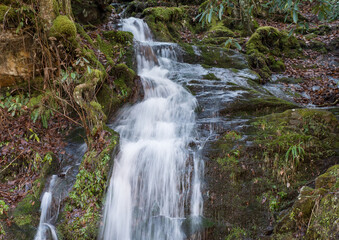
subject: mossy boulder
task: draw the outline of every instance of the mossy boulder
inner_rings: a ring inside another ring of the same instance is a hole
[[[250,38],[246,44],[246,50],[248,54],[256,50],[264,54],[271,54],[275,56],[290,56],[292,57],[299,53],[300,45],[296,38],[292,36],[289,37],[287,33],[283,31],[279,31],[278,29],[268,26],[264,26],[266,27],[261,27],[256,30]]]
[[[246,61],[244,57],[240,54],[232,50],[226,50],[228,49],[217,47],[201,46],[200,45],[199,50],[201,52],[201,56],[196,57],[192,60],[196,62],[198,62],[205,65],[206,66],[215,67],[226,68],[243,69],[248,68],[247,62]]]
[[[179,42],[181,37],[179,32],[184,28],[190,28],[189,21],[184,18],[186,18],[185,9],[181,7],[152,7],[150,8],[146,8],[142,13],[145,17],[146,22],[150,28],[156,40],[162,41],[173,42]]]
[[[283,233],[289,233],[295,235],[305,235],[305,239],[335,239],[339,233],[338,223],[339,215],[339,196],[338,192],[339,184],[339,165],[334,165],[326,171],[326,172],[315,179],[316,183],[315,189],[306,186],[302,187],[298,196],[292,207],[283,217],[278,223],[275,230],[275,236],[279,236]]]
[[[232,228],[240,228],[247,234],[246,238],[257,239],[292,239],[297,235],[306,235],[306,226],[314,221],[319,228],[320,235],[312,235],[307,239],[316,239],[324,232],[324,236],[318,239],[333,239],[333,229],[338,225],[329,224],[330,220],[335,223],[338,214],[326,210],[332,217],[324,216],[320,227],[316,211],[317,207],[321,205],[322,199],[332,197],[329,203],[336,212],[337,205],[334,197],[338,188],[338,183],[334,183],[334,175],[338,168],[336,167],[331,168],[317,180],[319,188],[303,187],[306,183],[311,185],[315,177],[327,169],[329,165],[334,164],[338,161],[335,150],[339,140],[338,136],[339,122],[331,112],[311,109],[293,109],[280,113],[272,114],[252,119],[248,123],[249,127],[228,131],[221,135],[212,145],[205,148],[210,160],[206,162],[205,171],[205,177],[208,188],[208,192],[204,205],[205,216],[215,222],[215,227],[209,236],[212,239],[223,239],[227,236],[232,236]],[[306,154],[301,156],[297,165],[291,154],[287,159],[286,154],[292,146],[301,146]],[[326,183],[320,184],[322,178]],[[299,195],[297,189],[301,189]],[[324,226],[328,226],[326,232]]]
[[[213,26],[208,30],[206,34],[210,37],[235,37],[235,36],[234,32],[230,30],[230,29],[226,27],[220,22],[214,26]]]
[[[251,68],[257,71],[262,78],[262,81],[265,82],[269,80],[272,72],[279,72],[285,69],[284,63],[277,57],[287,56],[285,57],[294,57],[299,54],[301,49],[298,40],[293,36],[289,37],[287,33],[279,30],[273,27],[265,26],[257,29],[250,38],[246,44],[246,50]]]
[[[204,78],[202,79],[213,80],[221,80],[219,78],[214,75],[216,74],[210,73],[207,74],[202,76]]]
[[[50,36],[54,37],[68,41],[73,45],[75,44],[76,40],[77,29],[75,24],[68,16],[64,15],[59,15],[53,22],[52,26],[50,30]]]
[[[118,31],[112,30],[111,31],[107,31],[103,33],[103,36],[107,39],[112,43],[116,43],[127,44],[128,42],[131,43],[133,42],[133,34],[129,32],[122,31]]]
[[[98,101],[103,108],[104,113],[108,116],[110,116],[116,112],[122,105],[128,102],[133,102],[137,101],[141,99],[143,95],[140,79],[137,77],[136,73],[125,64],[119,64],[111,69],[110,75],[114,78],[112,86],[111,84],[104,83],[100,89],[97,96]]]
[[[232,116],[240,116],[244,117],[249,116],[261,116],[266,115],[271,113],[275,113],[282,112],[288,109],[297,108],[299,107],[292,103],[278,98],[273,96],[262,95],[262,94],[254,90],[247,89],[244,93],[239,95],[235,100],[225,105],[225,106],[220,112],[221,115],[227,115],[232,114]]]
[[[216,45],[224,46],[225,42],[231,37],[235,37],[235,33],[228,28],[223,25],[222,22],[218,22],[210,27],[210,29],[206,32],[205,36],[199,44]]]

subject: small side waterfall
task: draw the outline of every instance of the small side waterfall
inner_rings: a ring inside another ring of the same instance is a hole
[[[47,236],[49,235],[51,236],[53,240],[57,240],[58,239],[55,230],[54,226],[50,224],[51,219],[53,218],[52,209],[52,203],[53,199],[52,195],[52,191],[56,183],[58,177],[57,175],[53,175],[50,181],[48,191],[45,192],[42,199],[40,208],[41,210],[40,222],[38,228],[36,235],[34,239],[37,240],[43,240],[48,239]],[[47,233],[50,232],[50,234]]]
[[[127,109],[123,110],[113,127],[120,133],[120,152],[116,158],[114,167],[106,199],[104,214],[103,225],[99,239],[110,240],[178,240],[187,238],[182,228],[183,223],[187,217],[192,216],[198,222],[198,217],[202,215],[202,201],[200,181],[202,162],[196,153],[189,148],[189,144],[195,140],[195,109],[197,105],[196,99],[180,85],[169,79],[168,75],[172,68],[172,63],[176,61],[175,44],[153,42],[149,28],[142,20],[134,18],[122,19],[122,30],[132,32],[134,37],[138,68],[138,73],[142,80],[146,98],[141,102]]]
[[[63,160],[59,170],[59,175],[52,175],[47,189],[44,193],[42,197],[40,209],[41,211],[40,220],[39,224],[34,240],[58,240],[57,234],[54,226],[57,220],[59,213],[60,208],[60,204],[64,198],[65,199],[72,187],[74,183],[76,176],[78,172],[78,167],[87,148],[86,144],[79,142],[73,142],[72,137],[76,138],[79,135],[75,133],[74,136],[71,136],[65,150],[66,150],[67,156]]]

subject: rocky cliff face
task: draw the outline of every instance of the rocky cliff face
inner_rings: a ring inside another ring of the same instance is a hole
[[[33,43],[32,39],[28,36],[24,36],[16,34],[12,31],[8,30],[9,31],[2,31],[0,34],[0,88],[18,84],[22,83],[29,80],[31,78],[33,69],[32,50]]]

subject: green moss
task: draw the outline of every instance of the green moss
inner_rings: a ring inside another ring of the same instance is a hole
[[[136,76],[135,72],[131,69],[125,64],[118,64],[111,70],[110,75],[115,78],[114,82],[114,86],[112,89],[108,84],[104,84],[100,90],[97,96],[98,101],[101,105],[106,115],[108,116],[115,112],[120,107],[129,100],[132,94],[132,90],[135,86],[134,85]]]
[[[93,67],[99,69],[103,72],[106,72],[106,70],[105,68],[97,58],[95,54],[92,49],[86,48],[82,48],[82,53],[84,57],[90,61]]]
[[[216,25],[211,27],[207,34],[210,37],[235,37],[235,36],[234,32],[229,29],[222,24],[222,22],[220,22]]]
[[[133,41],[133,34],[129,32],[121,31],[117,31],[113,30],[111,31],[107,31],[103,33],[103,36],[112,43],[119,43],[127,45],[132,43]]]
[[[267,64],[265,55],[256,50],[253,50],[248,56],[248,60],[250,67],[256,71],[259,75],[260,76],[259,83],[263,83],[267,82],[270,78],[271,74],[271,71]]]
[[[243,69],[247,67],[245,62],[241,59],[238,59],[231,56],[235,53],[222,48],[216,47],[211,47],[201,46],[199,49],[201,50],[202,66],[206,66],[206,65],[215,67],[226,68],[230,68]]]
[[[98,225],[100,220],[102,203],[106,187],[107,187],[109,172],[113,164],[111,156],[113,150],[118,143],[118,134],[104,125],[104,128],[107,133],[105,137],[106,147],[101,151],[91,150],[86,153],[81,164],[72,191],[70,192],[62,218],[63,220],[59,226],[57,226],[59,232],[63,239],[95,239],[98,234]]]
[[[335,165],[333,166],[327,170],[327,172],[323,174],[318,177],[317,178],[315,184],[317,189],[318,188],[332,189],[335,188],[337,185],[338,187],[339,179],[339,165]]]
[[[306,234],[306,239],[335,239],[338,235],[338,230],[337,225],[338,227],[339,211],[339,193],[335,193],[331,194],[328,194],[321,199],[319,206],[315,210],[314,216],[310,219],[311,221],[309,227]]]
[[[300,45],[296,38],[292,36],[290,38],[287,33],[279,30],[273,27],[265,26],[257,29],[252,35],[246,44],[246,52],[249,56],[249,61],[251,68],[257,71],[262,78],[264,83],[265,82],[270,79],[271,71],[279,72],[285,69],[284,63],[280,60],[272,60],[272,56],[267,57],[267,55],[272,55],[276,57],[286,56],[290,57],[294,57],[299,54],[300,50]]]
[[[204,78],[202,79],[213,80],[221,80],[219,78],[214,75],[216,74],[210,73],[207,74],[202,76]]]
[[[114,102],[113,95],[113,90],[110,88],[108,84],[104,83],[97,95],[97,99],[100,104],[102,107],[102,109],[106,116],[109,116],[111,111],[113,100]]]
[[[322,188],[316,184],[316,189],[304,186],[300,191],[300,193],[288,214],[287,213],[288,218],[285,218],[280,221],[276,229],[276,233],[287,232],[293,233],[299,229],[305,229],[306,235],[305,239],[332,239],[339,232],[334,226],[338,224],[334,223],[339,220],[338,194],[334,192],[339,188],[330,189],[334,186],[325,184],[326,189]],[[316,182],[324,182],[325,179],[330,182],[332,181],[327,178],[328,174],[339,180],[339,165],[336,165],[328,169],[326,173],[316,178]]]
[[[286,68],[284,63],[280,60],[276,61],[273,62],[275,63],[273,63],[269,66],[270,70],[272,70],[274,72],[281,72],[285,71],[285,67]]]
[[[89,44],[92,46],[94,46],[94,43],[90,36],[88,35],[84,29],[79,23],[75,23],[77,31],[88,43]]]
[[[143,15],[149,16],[154,21],[162,21],[166,22],[171,21],[181,20],[181,18],[183,14],[183,10],[182,8],[174,7],[151,7],[153,8],[148,8],[143,11]]]
[[[54,37],[63,37],[69,39],[75,39],[77,33],[77,29],[74,22],[71,20],[70,20],[68,16],[63,15],[59,15],[53,22],[53,24],[50,30],[50,35]]]
[[[145,20],[150,28],[153,34],[157,40],[162,41],[180,42],[180,31],[184,29],[191,29],[189,22],[185,13],[185,9],[182,7],[152,7],[150,8],[146,8],[143,12],[144,17],[145,15]]]
[[[36,231],[36,226],[38,225],[40,216],[40,197],[44,189],[47,178],[49,176],[53,173],[55,173],[58,167],[58,160],[54,157],[52,157],[52,161],[50,163],[48,162],[45,163],[41,171],[39,178],[34,181],[31,188],[26,196],[19,202],[14,210],[9,214],[13,219],[13,226],[9,228],[8,232],[16,237],[16,239],[32,239]]]
[[[247,230],[239,227],[233,227],[229,233],[226,237],[225,240],[236,240],[247,239],[248,234]]]
[[[14,19],[16,15],[14,9],[11,7],[1,4],[0,5],[0,22],[3,23],[5,16],[6,18],[6,20],[10,20],[10,21]]]
[[[290,102],[274,97],[260,97],[255,93],[244,94],[242,98],[229,104],[226,109],[220,112],[221,115],[225,114],[229,114],[231,113],[235,116],[245,116],[249,114],[257,116],[262,116],[274,112],[280,112],[293,108],[297,107],[296,105]]]
[[[312,40],[309,45],[309,48],[313,50],[317,51],[323,54],[326,54],[327,53],[326,44],[323,42],[315,40]]]

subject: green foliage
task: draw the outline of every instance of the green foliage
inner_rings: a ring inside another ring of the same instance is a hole
[[[107,177],[103,172],[110,159],[110,156],[106,154],[100,162],[99,160],[99,164],[96,168],[94,172],[88,169],[82,168],[77,176],[76,184],[75,182],[72,192],[70,193],[70,197],[74,203],[76,207],[84,208],[89,202],[94,202],[99,209],[98,201],[102,200],[97,197],[102,197],[107,183]]]
[[[26,106],[29,100],[28,98],[23,95],[16,95],[14,96],[10,95],[7,91],[6,96],[0,96],[0,107],[7,110],[10,114],[11,112],[11,116],[18,116],[24,112],[27,108],[27,106]]]
[[[6,216],[8,209],[9,211],[9,206],[2,200],[0,200],[0,220],[5,214]],[[6,233],[3,227],[1,221],[0,223],[0,239],[4,239],[4,238],[6,234]]]
[[[226,134],[225,134],[223,138],[226,140],[232,140],[230,141],[240,140],[242,138],[241,134],[237,133],[239,132],[234,131],[230,131]]]
[[[0,200],[0,216],[4,214],[9,210],[9,206],[2,200]]]
[[[303,27],[309,27],[305,22],[300,23],[299,20],[300,13],[300,9],[299,5],[303,2],[300,0],[295,1],[289,0],[271,0],[264,2],[257,2],[249,0],[240,1],[234,0],[224,0],[220,1],[216,0],[210,0],[205,2],[201,8],[201,13],[197,16],[200,22],[205,23],[211,23],[214,15],[218,17],[221,21],[224,15],[230,15],[235,13],[243,22],[251,20],[255,13],[259,12],[262,7],[269,9],[269,13],[286,13],[285,22],[289,16],[291,17],[294,23],[298,24]],[[317,15],[319,20],[326,20],[333,21],[338,19],[339,6],[339,2],[335,0],[321,0],[313,2],[312,7],[312,12]],[[307,1],[312,3],[312,0],[307,0]]]
[[[248,234],[246,230],[242,228],[238,227],[233,227],[232,229],[225,239],[226,240],[236,240],[247,239]]]
[[[232,38],[230,38],[225,42],[225,46],[228,50],[231,46],[233,46],[239,50],[243,49],[242,48],[236,39]]]
[[[300,8],[299,5],[303,2],[300,0],[295,1],[287,0],[272,0],[262,5],[267,8],[268,8],[270,13],[281,12],[286,13],[285,21],[290,16],[293,20],[294,23],[299,23]],[[332,21],[338,19],[338,15],[339,5],[338,1],[334,0],[317,0],[312,5],[312,13],[318,16],[318,20],[327,20]],[[312,3],[312,0],[307,0],[307,1]]]
[[[97,148],[97,150],[93,149],[87,152],[84,156],[72,190],[69,195],[69,199],[67,199],[63,219],[65,220],[57,227],[64,239],[94,239],[97,237],[98,229],[98,224],[100,220],[100,216],[102,204],[108,181],[109,170],[112,164],[110,155],[117,143],[118,138],[116,133],[104,126],[106,133],[104,141],[103,149]]]
[[[298,167],[300,160],[302,160],[305,154],[303,147],[301,147],[302,142],[299,143],[299,144],[291,146],[287,151],[285,155],[285,159],[286,163],[291,165],[296,168]],[[291,164],[290,163],[290,161],[292,161]]]

